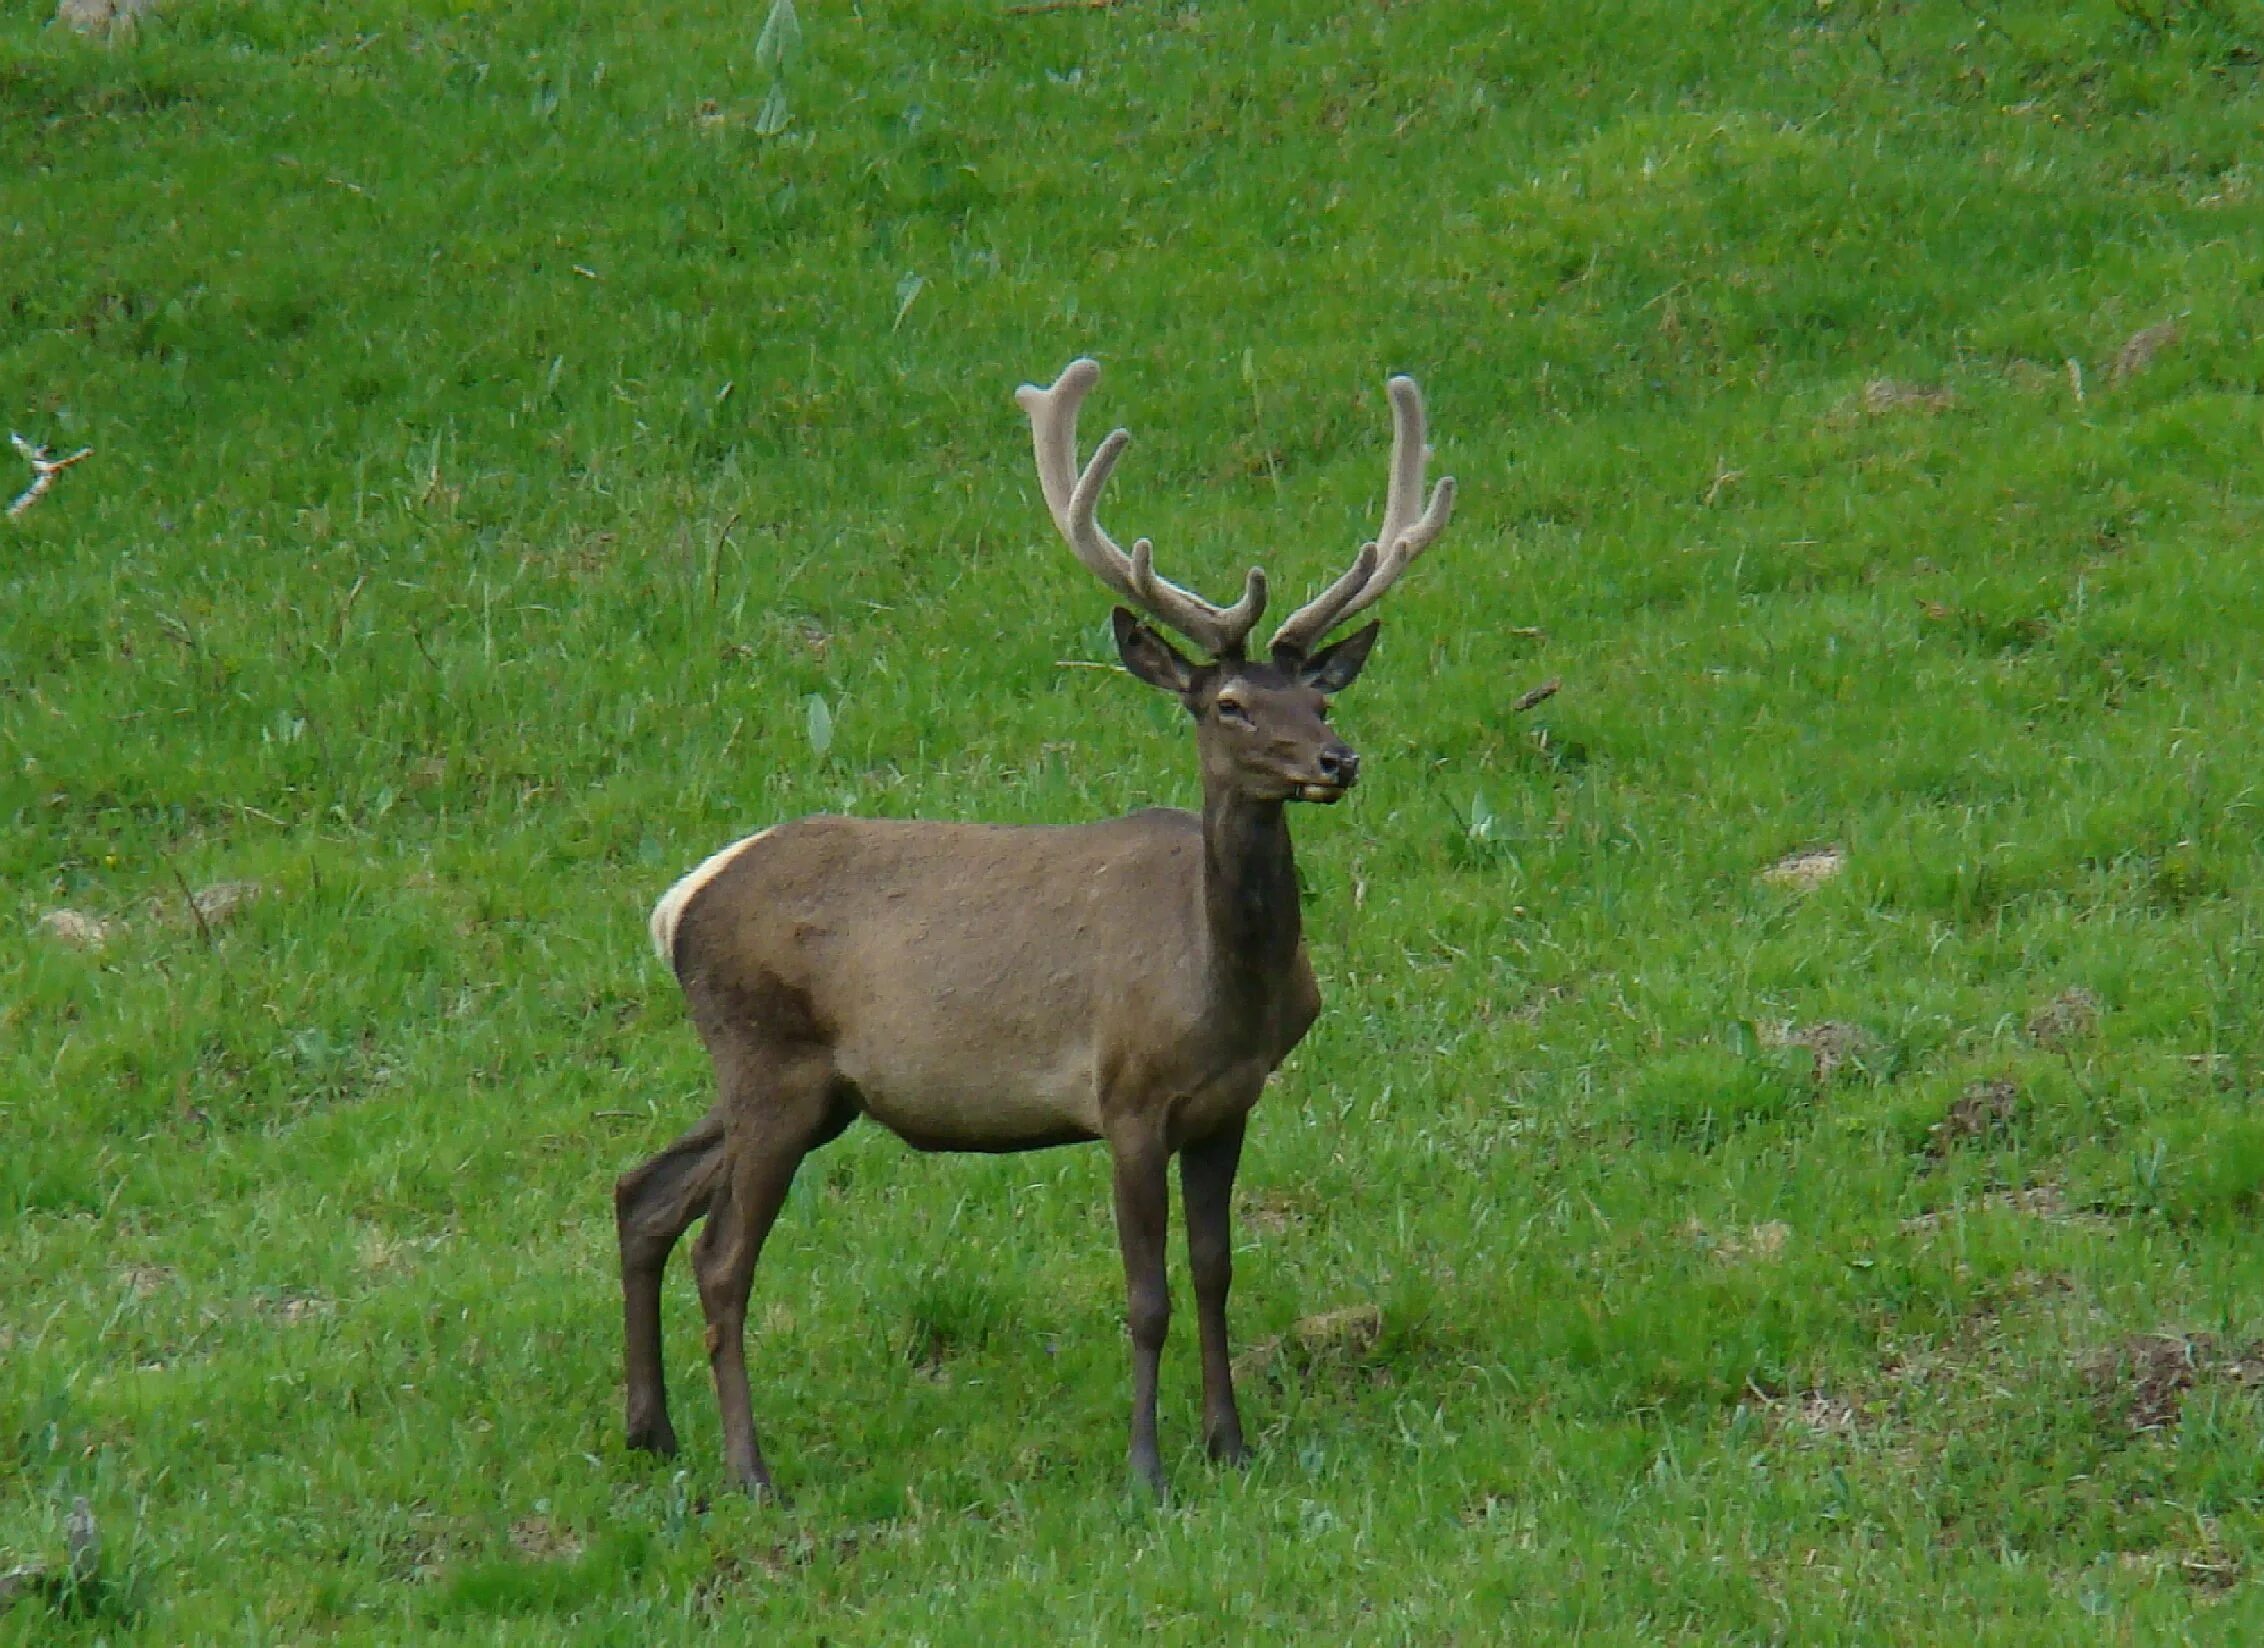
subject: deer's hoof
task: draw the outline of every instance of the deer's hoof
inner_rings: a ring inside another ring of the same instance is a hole
[[[1215,1463],[1238,1468],[1248,1467],[1254,1456],[1239,1433],[1209,1437],[1207,1444],[1209,1456]]]
[[[656,1422],[633,1423],[627,1428],[626,1441],[630,1449],[649,1453],[661,1458],[673,1458],[679,1451],[678,1439],[670,1422],[664,1418]]]
[[[766,1472],[736,1477],[731,1485],[754,1503],[782,1510],[792,1510],[792,1500],[776,1486]]]
[[[1152,1456],[1145,1458],[1135,1456],[1130,1460],[1129,1485],[1133,1498],[1162,1503],[1169,1499],[1168,1482],[1159,1458]]]

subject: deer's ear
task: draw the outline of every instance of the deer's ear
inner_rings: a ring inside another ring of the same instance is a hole
[[[1349,686],[1360,674],[1380,633],[1380,621],[1370,624],[1328,647],[1296,667],[1298,678],[1306,685],[1326,694],[1334,694]]]
[[[1127,609],[1119,607],[1112,611],[1112,621],[1122,663],[1134,677],[1156,688],[1184,697],[1195,685],[1196,667]]]

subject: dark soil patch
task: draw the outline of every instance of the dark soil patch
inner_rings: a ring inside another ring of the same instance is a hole
[[[2217,1379],[2240,1386],[2264,1386],[2264,1340],[2235,1347],[2207,1334],[2142,1334],[2130,1336],[2092,1358],[2084,1369],[2085,1379],[2105,1415],[2139,1432],[2167,1429],[2178,1421],[2186,1395],[2203,1379]]]

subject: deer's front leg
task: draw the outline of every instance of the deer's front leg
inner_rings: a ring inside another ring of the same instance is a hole
[[[1159,1360],[1167,1334],[1171,1310],[1165,1268],[1168,1223],[1168,1153],[1158,1128],[1135,1125],[1111,1133],[1116,1222],[1127,1282],[1127,1320],[1132,1349],[1133,1392],[1130,1425],[1129,1464],[1133,1477],[1161,1497],[1167,1489],[1155,1432]]]
[[[1181,1154],[1181,1182],[1202,1359],[1205,1441],[1212,1459],[1239,1464],[1248,1458],[1233,1387],[1226,1312],[1232,1273],[1231,1199],[1245,1132],[1245,1120],[1239,1118],[1213,1138],[1185,1146]]]

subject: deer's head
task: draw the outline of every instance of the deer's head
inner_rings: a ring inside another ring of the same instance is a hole
[[[1327,647],[1317,645],[1342,623],[1374,604],[1443,530],[1451,513],[1455,481],[1443,477],[1418,515],[1427,455],[1421,395],[1412,378],[1394,377],[1387,386],[1394,412],[1394,444],[1383,526],[1335,582],[1291,616],[1275,633],[1263,663],[1246,657],[1247,640],[1267,605],[1267,579],[1252,567],[1242,595],[1230,608],[1217,606],[1155,574],[1150,540],[1138,539],[1127,554],[1097,525],[1096,500],[1131,436],[1121,428],[1110,434],[1080,471],[1075,457],[1077,409],[1100,375],[1097,362],[1079,358],[1047,389],[1025,384],[1016,397],[1031,419],[1036,464],[1049,511],[1079,560],[1112,592],[1195,644],[1205,656],[1190,660],[1125,606],[1113,612],[1119,655],[1134,677],[1176,696],[1195,721],[1207,788],[1220,782],[1253,800],[1337,801],[1358,781],[1359,757],[1327,725],[1328,700],[1358,677],[1380,630],[1375,621]]]

